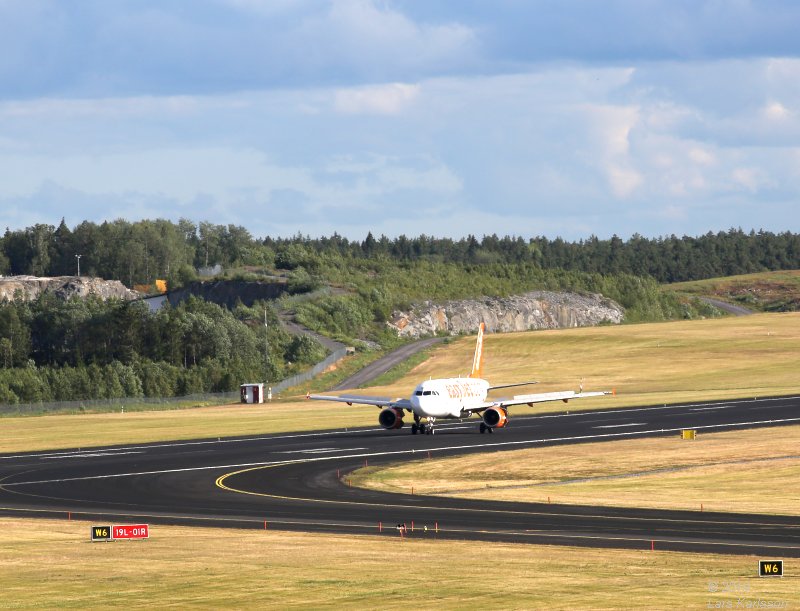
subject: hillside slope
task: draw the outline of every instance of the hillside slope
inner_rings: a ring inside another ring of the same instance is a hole
[[[779,312],[800,311],[800,270],[789,270],[741,275],[665,285],[666,289],[681,294],[693,296],[708,297],[754,310],[766,312]]]

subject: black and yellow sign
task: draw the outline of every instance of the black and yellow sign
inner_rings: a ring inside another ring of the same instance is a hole
[[[774,576],[783,577],[783,560],[759,560],[759,576],[763,577],[766,576]]]
[[[109,541],[113,539],[112,530],[112,525],[95,525],[91,527],[91,541]]]

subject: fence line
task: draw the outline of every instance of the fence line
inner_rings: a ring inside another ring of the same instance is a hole
[[[310,380],[317,375],[346,356],[347,352],[346,348],[342,348],[333,352],[325,359],[317,364],[309,370],[286,379],[271,387],[274,395],[279,393],[286,389],[303,383]]]
[[[189,395],[173,397],[128,397],[86,400],[42,402],[22,404],[8,404],[0,405],[0,414],[34,414],[44,412],[62,412],[91,411],[94,407],[105,408],[118,407],[122,409],[126,407],[135,408],[141,405],[163,405],[183,403],[222,402],[229,400],[235,400],[239,398],[239,391],[232,392],[212,393],[198,393]]]

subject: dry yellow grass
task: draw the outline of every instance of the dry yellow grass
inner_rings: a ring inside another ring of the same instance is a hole
[[[368,406],[355,406],[345,409],[331,409],[326,405],[310,401],[277,401],[271,404],[255,405],[232,404],[225,406],[196,408],[180,410],[4,418],[0,419],[3,435],[0,439],[0,453],[173,440],[253,435],[271,433],[354,427],[376,422],[377,410]]]
[[[642,439],[530,449],[484,455],[409,462],[381,469],[363,470],[351,475],[352,484],[389,491],[408,492],[413,485],[415,493],[500,500],[618,506],[699,510],[716,511],[800,515],[800,426],[706,434],[701,433],[695,441],[684,441],[675,436],[668,438]]]
[[[532,379],[540,380],[535,392],[577,388],[583,378],[585,390],[616,388],[619,397],[584,400],[574,404],[575,409],[730,398],[800,393],[800,313],[782,314],[762,314],[734,318],[487,335],[485,342],[485,375],[494,385]],[[374,390],[381,394],[405,396],[418,380],[467,374],[474,349],[474,338],[464,338],[448,347],[434,352],[431,358],[395,384]],[[563,403],[541,405],[531,411],[562,410]]]
[[[149,542],[89,544],[87,523],[0,519],[0,608],[75,608],[178,606],[183,607],[444,608],[652,608],[736,605],[738,599],[784,603],[790,607],[800,604],[797,563],[786,561],[787,577],[776,581],[756,578],[756,558],[640,551],[579,549],[505,544],[400,540],[379,538],[156,527]],[[495,384],[533,378],[542,380],[541,390],[575,388],[584,376],[586,389],[617,388],[620,396],[573,404],[604,407],[711,398],[792,393],[799,391],[800,315],[761,315],[748,318],[489,336],[486,345],[486,376]],[[301,402],[277,402],[267,406],[232,406],[180,411],[1,419],[0,452],[356,426],[375,423],[376,409]],[[404,397],[420,379],[466,373],[475,341],[467,337],[444,348],[397,383],[364,393]],[[704,435],[693,444],[672,439],[688,469],[712,468],[685,453],[711,449],[711,438]],[[552,475],[561,473],[577,457],[549,453],[563,450],[584,453],[587,446],[546,449]],[[508,454],[502,454],[503,470],[490,454],[482,461],[484,486],[509,465]],[[613,458],[591,454],[575,464],[573,474],[588,473],[590,466]],[[628,461],[618,466],[624,474],[636,466],[629,447],[620,443],[618,453]],[[743,443],[728,447],[736,461],[756,437],[750,432]],[[671,484],[684,498],[696,481]],[[796,490],[797,475],[787,470],[791,485],[782,487]],[[768,443],[761,458],[779,450]],[[654,452],[647,450],[647,464],[652,469]],[[718,473],[707,489],[713,489],[721,479]],[[535,409],[563,409],[563,404]],[[739,485],[743,470],[735,465]]]
[[[583,400],[569,405],[576,409],[603,408],[751,396],[779,395],[800,392],[800,313],[756,315],[740,318],[490,335],[485,340],[485,376],[494,384],[533,379],[541,380],[536,391],[576,389],[583,378],[585,390],[617,389],[618,396]],[[0,453],[7,452],[180,439],[217,437],[370,425],[376,424],[376,408],[301,401],[276,401],[269,405],[244,407],[240,405],[159,412],[7,418],[0,419],[4,433],[0,440]],[[469,371],[475,338],[463,338],[434,351],[431,358],[394,384],[356,392],[393,397],[407,397],[421,378],[454,376]],[[515,408],[514,413],[536,413],[564,409],[563,403]]]
[[[144,607],[265,608],[344,608],[533,609],[696,608],[719,603],[736,605],[738,599],[772,601],[792,609],[800,603],[800,583],[795,562],[786,560],[784,579],[757,578],[757,558],[685,553],[591,549],[513,544],[407,540],[362,536],[342,536],[154,526],[149,540],[137,542],[89,543],[89,522],[0,519],[0,609]]]
[[[619,405],[659,403],[792,393],[800,391],[800,313],[757,315],[737,318],[567,330],[489,337],[485,346],[486,368],[494,384],[517,379],[527,369],[543,382],[542,389],[575,387],[580,377],[585,377],[585,388],[592,389],[615,387],[620,395],[616,400]],[[601,399],[592,401],[593,406],[606,403]]]

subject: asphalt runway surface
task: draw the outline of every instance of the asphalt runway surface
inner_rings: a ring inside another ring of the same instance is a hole
[[[760,555],[764,557],[800,557],[800,517],[481,501],[377,492],[348,487],[348,473],[362,466],[483,452],[475,458],[505,468],[505,450],[652,436],[677,436],[682,428],[697,428],[699,440],[706,433],[800,423],[800,396],[783,398],[745,399],[719,402],[512,417],[509,427],[491,434],[478,434],[478,419],[438,424],[436,435],[411,435],[407,426],[394,432],[377,427],[304,433],[0,455],[0,515],[89,519],[99,523],[149,523],[400,536],[398,525],[405,524],[404,537],[479,540]],[[743,445],[754,433],[742,433]]]

